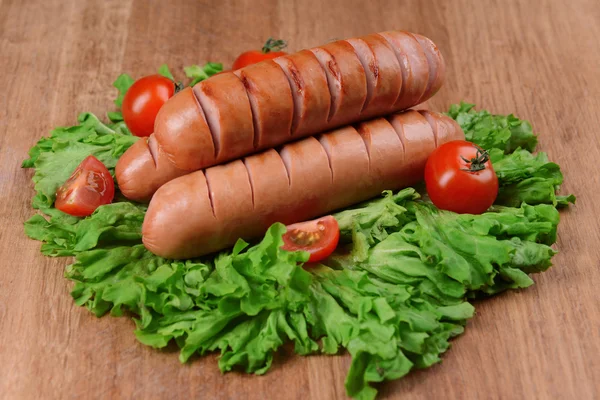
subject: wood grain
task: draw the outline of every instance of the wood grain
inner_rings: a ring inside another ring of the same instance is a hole
[[[476,304],[477,315],[439,365],[382,386],[382,399],[600,399],[600,251],[598,183],[600,92],[600,3],[596,0],[564,1],[434,1],[278,0],[148,2],[135,0],[82,1],[72,0],[0,0],[0,178],[0,399],[76,399],[80,398],[327,399],[345,398],[343,384],[350,357],[295,357],[289,348],[277,356],[274,368],[262,378],[237,373],[219,374],[214,355],[180,366],[175,349],[157,352],[135,341],[132,322],[126,318],[94,318],[87,310],[74,306],[69,293],[71,285],[62,275],[68,260],[42,257],[38,243],[24,237],[22,224],[31,214],[31,172],[18,167],[30,146],[54,126],[74,124],[77,112],[90,111],[104,116],[116,93],[109,83],[124,70],[135,76],[152,73],[165,61],[182,77],[182,66],[212,60],[230,63],[239,52],[259,45],[269,36],[288,38],[292,50],[315,45],[334,39],[399,28],[419,32],[433,39],[445,54],[448,65],[447,84],[430,103],[433,108],[444,109],[453,102],[467,100],[498,113],[513,113],[531,121],[540,138],[540,148],[563,167],[566,178],[563,191],[577,193],[578,204],[562,214],[554,268],[534,278],[538,284],[527,290],[508,293]]]

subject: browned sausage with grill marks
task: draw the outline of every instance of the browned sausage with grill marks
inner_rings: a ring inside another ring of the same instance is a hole
[[[141,152],[140,145],[120,160],[117,177],[120,186],[129,198],[136,200],[145,199],[161,185],[180,175],[177,170],[193,171],[219,164],[297,139],[393,112],[412,108],[435,94],[443,82],[445,68],[443,59],[435,44],[425,37],[405,32],[393,31],[352,39],[335,41],[322,46],[269,60],[234,71],[216,75],[178,93],[163,106],[156,119],[153,141],[172,166],[160,162],[148,189],[138,182],[146,178],[137,172],[152,169],[152,158]]]
[[[418,111],[408,111],[361,123],[353,127],[343,127],[316,137],[311,137],[284,145],[279,151],[273,149],[222,165],[191,173],[163,185],[156,193],[150,203],[143,226],[143,242],[149,250],[160,256],[170,258],[189,258],[217,251],[232,245],[239,237],[249,240],[260,237],[273,222],[292,223],[314,218],[371,198],[387,189],[396,190],[422,180],[424,167],[427,157],[434,149],[447,141],[465,137],[460,128],[446,116],[428,111],[425,116]]]

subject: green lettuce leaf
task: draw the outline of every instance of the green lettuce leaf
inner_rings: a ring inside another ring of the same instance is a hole
[[[488,111],[483,110],[476,112],[473,104],[463,102],[451,106],[448,115],[457,121],[465,133],[466,140],[470,141],[487,150],[497,148],[508,154],[519,148],[525,149],[531,152],[534,151],[537,144],[537,137],[533,132],[531,124],[529,122],[521,120],[511,114],[507,116],[490,114]]]
[[[96,116],[90,113],[81,113],[78,118],[79,125],[67,128],[58,128],[52,131],[49,138],[42,138],[29,152],[29,158],[22,163],[22,167],[27,168],[35,167],[33,179],[35,185],[36,195],[33,203],[35,208],[48,208],[53,204],[56,191],[69,177],[76,168],[87,156],[92,155],[101,160],[113,175],[117,160],[138,138],[131,135],[123,122],[107,124],[101,123]]]
[[[53,208],[54,193],[84,157],[93,154],[106,164],[112,174],[119,156],[138,139],[130,135],[119,113],[112,113],[108,125],[89,113],[80,114],[77,126],[55,129],[48,138],[42,138],[31,150],[22,167],[34,168],[35,195],[32,206],[42,211],[25,222],[25,234],[42,242],[42,253],[53,256],[75,256],[75,262],[67,267],[64,275],[74,282],[72,295],[76,304],[87,308],[97,316],[134,314],[136,338],[146,345],[161,349],[173,341],[181,348],[180,361],[185,362],[193,356],[219,351],[219,367],[223,372],[237,369],[262,375],[270,368],[275,351],[287,342],[294,343],[295,352],[304,356],[318,351],[332,355],[346,349],[353,359],[346,380],[347,395],[361,399],[373,399],[377,392],[372,383],[401,378],[415,368],[427,368],[438,361],[475,312],[470,299],[489,296],[505,290],[529,287],[533,282],[529,275],[550,268],[559,216],[556,208],[574,201],[574,197],[554,195],[563,178],[559,168],[542,153],[531,154],[536,141],[529,125],[513,117],[494,116],[464,103],[451,109],[450,114],[460,122],[471,141],[490,147],[490,155],[501,184],[499,201],[489,212],[479,215],[461,215],[439,210],[409,187],[396,193],[386,191],[378,198],[335,213],[341,232],[341,247],[323,263],[303,268],[309,254],[281,250],[284,225],[274,224],[259,243],[251,246],[241,240],[231,249],[199,259],[169,260],[152,255],[141,243],[141,228],[147,207],[124,200],[118,192],[114,203],[100,207],[88,218],[74,218]],[[193,79],[204,79],[222,66],[187,69],[186,73]],[[125,91],[132,80],[122,76],[114,85]]]
[[[465,133],[465,138],[488,151],[500,184],[496,204],[517,207],[524,203],[529,204],[551,204],[557,207],[564,207],[575,202],[575,195],[559,196],[555,195],[563,181],[563,176],[558,165],[549,161],[547,155],[543,152],[532,154],[537,144],[537,138],[533,133],[531,125],[526,121],[522,121],[511,114],[507,116],[493,115],[484,110],[475,112],[474,105],[462,102],[451,106],[448,115],[457,121]]]
[[[223,71],[223,65],[220,63],[214,63],[208,62],[204,66],[194,65],[184,67],[184,71],[187,77],[191,79],[190,86],[193,86],[197,83],[210,77],[211,76]]]
[[[130,87],[132,86],[135,81],[130,75],[126,74],[122,74],[114,81],[113,85],[118,91],[118,96],[113,103],[119,108],[121,107],[125,94]]]
[[[169,68],[167,64],[164,64],[160,66],[158,70],[158,74],[168,78],[174,81],[175,81],[175,79]]]

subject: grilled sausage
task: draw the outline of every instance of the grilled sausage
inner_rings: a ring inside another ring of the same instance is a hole
[[[184,170],[189,172],[219,164],[300,138],[330,130],[334,128],[413,107],[434,95],[443,83],[445,67],[443,58],[434,43],[422,36],[405,32],[392,31],[339,41],[214,76],[178,93],[165,104],[158,113],[152,137],[158,148],[172,165],[168,167],[146,154],[142,154],[140,145],[119,162],[116,170],[117,182],[130,199],[143,201],[161,185],[179,175],[173,171]],[[140,175],[142,170],[150,175]]]
[[[436,146],[455,139],[465,139],[459,126],[448,117],[429,111],[415,111],[411,110],[349,126],[287,144],[277,151],[273,149],[225,164],[197,171],[171,181],[160,188],[151,200],[143,226],[143,242],[148,249],[159,256],[170,258],[186,258],[204,255],[231,246],[239,237],[249,240],[262,235],[273,222],[291,223],[313,218],[376,196],[386,189],[396,190],[421,180],[427,158]]]

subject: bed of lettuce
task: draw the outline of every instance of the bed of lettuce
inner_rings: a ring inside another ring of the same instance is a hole
[[[459,122],[469,140],[489,150],[501,187],[496,206],[483,215],[461,215],[436,209],[413,188],[383,193],[382,197],[335,214],[341,228],[342,245],[324,264],[302,267],[308,255],[280,250],[284,225],[274,224],[259,243],[250,245],[240,240],[233,249],[211,257],[181,261],[166,260],[149,253],[141,243],[141,229],[146,207],[126,200],[118,192],[113,204],[100,207],[92,216],[82,219],[69,216],[52,207],[56,190],[87,155],[94,154],[113,172],[118,157],[138,139],[129,133],[119,111],[108,112],[108,123],[89,113],[79,114],[77,126],[54,129],[48,138],[42,138],[31,150],[22,167],[34,168],[35,195],[32,204],[39,211],[25,223],[25,232],[31,238],[42,241],[42,253],[49,256],[75,256],[74,263],[66,267],[65,276],[74,282],[72,293],[76,305],[85,306],[97,316],[133,314],[137,339],[147,345],[161,349],[174,340],[181,349],[180,360],[214,351],[220,352],[218,364],[222,371],[237,369],[262,375],[270,368],[275,351],[285,343],[292,341],[297,354],[349,352],[353,360],[345,382],[348,396],[372,400],[377,392],[372,383],[401,378],[414,368],[425,368],[439,361],[451,338],[461,334],[475,310],[469,299],[492,295],[508,289],[526,288],[534,283],[529,275],[550,268],[559,217],[558,209],[576,201],[574,197],[556,195],[563,178],[559,166],[549,161],[545,153],[534,153],[537,141],[530,124],[511,115],[503,116],[475,110],[471,104],[462,103],[451,107],[447,114]],[[185,71],[193,84],[221,70],[220,64],[187,67]],[[134,80],[124,74],[114,83],[120,94],[115,103],[119,107],[123,94]],[[171,76],[165,65],[159,72]]]

